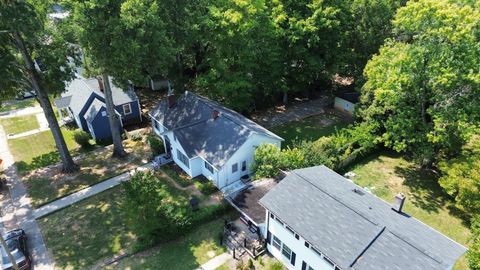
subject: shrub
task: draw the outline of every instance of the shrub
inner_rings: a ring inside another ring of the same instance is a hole
[[[470,269],[475,270],[480,270],[480,216],[476,216],[471,220],[472,226],[471,224],[472,239],[470,248],[467,254],[467,258],[469,263]]]
[[[247,264],[246,264],[244,269],[245,269],[249,270],[254,268],[254,264],[252,258],[249,258],[247,262]]]
[[[134,141],[140,141],[142,138],[142,134],[141,136],[140,132],[136,131],[134,133],[133,131],[130,135],[131,140]]]
[[[191,217],[189,216],[186,201],[173,196],[170,192],[168,187],[150,172],[140,172],[132,176],[131,180],[122,184],[126,193],[126,198],[125,208],[128,219],[128,223],[139,239],[140,245],[136,248],[141,249],[152,246],[160,241],[165,241],[177,237],[181,230],[189,225],[191,221]]]
[[[255,178],[268,177],[276,177],[279,173],[280,168],[281,170],[281,150],[276,146],[272,144],[262,144],[256,149],[254,158],[254,162],[252,168],[255,173]]]
[[[147,142],[150,147],[153,154],[155,156],[159,155],[164,153],[165,151],[164,145],[162,140],[157,136],[153,134],[149,134],[147,137]]]
[[[76,130],[73,135],[75,142],[81,146],[83,148],[87,148],[91,146],[90,141],[91,137],[90,134],[82,130]]]
[[[216,192],[218,189],[211,181],[201,182],[197,181],[196,180],[195,185],[202,193],[203,194],[207,196],[212,194]]]

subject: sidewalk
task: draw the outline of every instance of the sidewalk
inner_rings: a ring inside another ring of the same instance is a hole
[[[36,107],[31,107],[15,110],[10,111],[5,113],[1,113],[0,115],[0,119],[5,118],[9,118],[26,115],[35,114],[43,114],[43,109],[39,106],[34,106]]]
[[[8,229],[15,227],[24,229],[28,237],[28,244],[30,248],[33,259],[33,265],[35,270],[49,270],[54,268],[53,263],[49,256],[48,251],[44,243],[42,234],[36,221],[32,214],[33,212],[30,204],[30,200],[27,195],[26,190],[17,174],[15,166],[13,165],[14,160],[9,150],[6,135],[3,128],[0,125],[0,156],[3,160],[7,182],[9,186],[10,196],[9,198],[3,198],[2,203],[2,217],[1,219],[2,227],[8,223]],[[8,209],[6,214],[4,209]]]
[[[202,265],[198,268],[195,270],[214,270],[219,267],[230,259],[232,255],[226,252],[215,257],[210,260]]]
[[[121,182],[129,180],[131,176],[131,172],[126,172],[97,184],[89,187],[47,204],[33,211],[33,215],[36,220],[58,210],[62,209],[70,205],[102,192],[106,190],[114,187],[120,184]],[[151,163],[148,163],[137,168],[139,170],[151,169],[152,167]]]

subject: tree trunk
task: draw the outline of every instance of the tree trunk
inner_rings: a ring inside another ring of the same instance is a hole
[[[286,90],[284,93],[283,91],[283,98],[282,100],[284,105],[287,105],[288,103],[288,94]]]
[[[75,164],[66,145],[64,138],[52,107],[47,93],[42,87],[32,59],[19,32],[15,31],[14,34],[14,38],[17,48],[20,52],[24,60],[29,79],[37,95],[37,98],[44,112],[51,131],[63,165],[63,171],[66,173],[71,173],[79,170],[79,166]]]
[[[125,157],[127,154],[124,149],[120,132],[119,121],[115,108],[113,101],[111,88],[108,75],[104,72],[102,75],[102,79],[104,86],[104,91],[107,113],[111,132],[112,136],[113,146],[113,150],[112,157]]]

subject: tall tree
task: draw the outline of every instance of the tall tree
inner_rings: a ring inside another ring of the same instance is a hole
[[[79,167],[74,163],[67,147],[52,107],[48,97],[47,88],[51,94],[61,92],[65,87],[64,82],[70,80],[73,75],[73,68],[69,63],[69,59],[75,59],[74,51],[61,36],[56,33],[53,25],[47,19],[46,13],[49,2],[28,2],[17,0],[3,0],[0,6],[0,27],[1,31],[0,46],[2,52],[0,56],[2,67],[6,72],[2,74],[3,90],[9,94],[1,97],[8,97],[26,87],[32,87],[35,91],[39,102],[44,112],[62,161],[64,172],[75,172]]]
[[[368,64],[365,70],[367,81],[363,88],[362,98],[363,108],[359,111],[364,120],[378,123],[382,131],[380,135],[384,144],[396,150],[413,153],[425,165],[430,165],[441,157],[457,154],[464,141],[462,135],[463,128],[470,123],[477,123],[480,119],[480,56],[480,26],[478,22],[480,18],[480,10],[470,5],[460,4],[445,0],[438,1],[423,0],[408,2],[405,7],[399,9],[394,21],[394,40],[390,40]]]

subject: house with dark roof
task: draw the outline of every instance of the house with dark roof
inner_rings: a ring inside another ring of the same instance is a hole
[[[64,93],[53,102],[58,109],[60,117],[62,122],[75,121],[79,128],[91,134],[94,139],[98,140],[102,140],[111,138],[110,124],[108,120],[102,81],[96,78],[87,79],[79,76],[72,81],[68,83]],[[139,100],[132,87],[125,90],[114,85],[111,78],[109,78],[112,91],[112,95],[116,113],[119,120],[119,126],[121,129],[125,125],[141,122],[142,120]]]
[[[266,210],[266,222],[265,231],[268,251],[277,258],[289,269],[339,270],[337,269],[374,270],[450,270],[461,255],[467,251],[465,247],[404,212],[402,208],[406,197],[400,194],[395,197],[392,205],[368,192],[325,166],[317,166],[292,171],[279,183],[268,192],[259,202]]]
[[[268,143],[280,146],[283,139],[240,114],[202,96],[187,91],[176,99],[172,94],[162,101],[151,111],[150,115],[154,132],[163,139],[167,154],[171,156],[174,162],[186,172],[191,177],[202,175],[209,179],[220,189],[226,193],[226,187],[232,187],[241,182],[241,178],[250,174],[255,150],[261,143]]]

